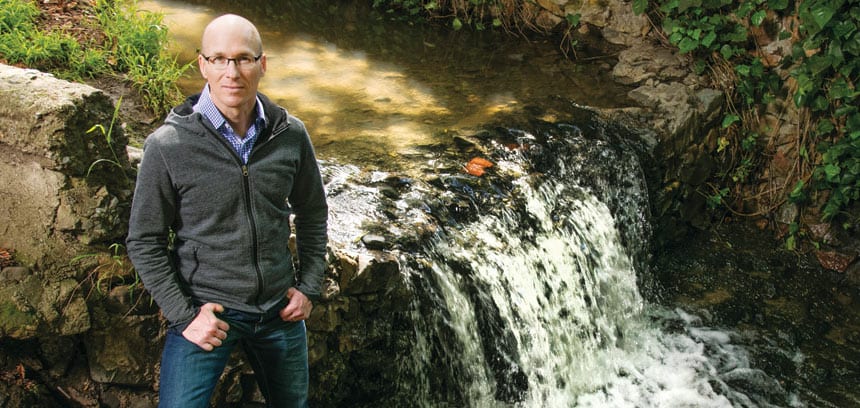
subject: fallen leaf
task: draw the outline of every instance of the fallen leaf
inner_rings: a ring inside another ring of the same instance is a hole
[[[485,168],[489,168],[493,166],[493,163],[485,159],[479,157],[475,157],[470,160],[469,164],[473,164],[478,165]]]
[[[471,162],[470,162],[465,165],[465,170],[468,174],[479,177],[483,175],[485,171],[485,167],[479,165]]]
[[[854,257],[849,255],[844,254],[833,251],[816,251],[815,255],[822,267],[839,272],[845,272],[848,266],[853,260]]]
[[[493,163],[488,160],[478,157],[473,157],[464,167],[466,172],[471,175],[476,176],[481,176],[485,173],[485,169],[493,166]]]

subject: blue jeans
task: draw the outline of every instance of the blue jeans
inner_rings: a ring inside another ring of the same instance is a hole
[[[177,329],[169,329],[162,355],[159,392],[159,407],[165,408],[208,407],[211,396],[234,348],[237,344],[242,347],[253,369],[257,381],[268,407],[307,407],[309,377],[306,330],[304,322],[283,322],[275,310],[262,314],[252,314],[229,309],[217,316],[231,326],[222,345],[209,353],[185,339]]]

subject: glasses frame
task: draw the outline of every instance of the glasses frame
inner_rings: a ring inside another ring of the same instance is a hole
[[[219,70],[223,70],[227,68],[232,60],[234,65],[239,69],[249,69],[260,60],[263,55],[262,53],[256,56],[252,56],[253,60],[253,63],[244,64],[240,64],[239,60],[248,56],[246,55],[230,58],[222,56],[214,55],[216,56],[207,56],[201,53],[200,55],[209,64],[215,69]],[[217,64],[212,60],[222,58],[227,61],[222,65]]]

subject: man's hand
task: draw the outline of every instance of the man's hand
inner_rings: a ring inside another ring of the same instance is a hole
[[[289,300],[288,305],[279,312],[279,314],[282,320],[294,322],[308,319],[310,315],[313,305],[310,299],[308,299],[302,292],[292,287],[289,288],[286,296]]]
[[[200,309],[198,314],[182,333],[185,338],[204,350],[211,351],[216,347],[221,346],[224,339],[226,339],[229,328],[229,324],[217,318],[215,313],[219,313],[224,311],[224,307],[216,303],[205,303]]]

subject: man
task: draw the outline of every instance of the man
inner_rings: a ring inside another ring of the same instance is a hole
[[[170,324],[162,357],[159,391],[160,407],[206,407],[233,348],[238,344],[244,349],[269,407],[306,406],[308,387],[307,341],[304,322],[319,295],[325,264],[327,209],[322,181],[310,139],[303,123],[256,91],[267,64],[259,33],[251,22],[237,15],[224,15],[213,20],[204,30],[198,64],[206,84],[200,94],[191,97],[168,115],[164,124],[146,139],[133,202],[127,243],[129,255],[144,284]],[[299,271],[295,270],[288,244],[291,233],[290,216],[295,227]]]

